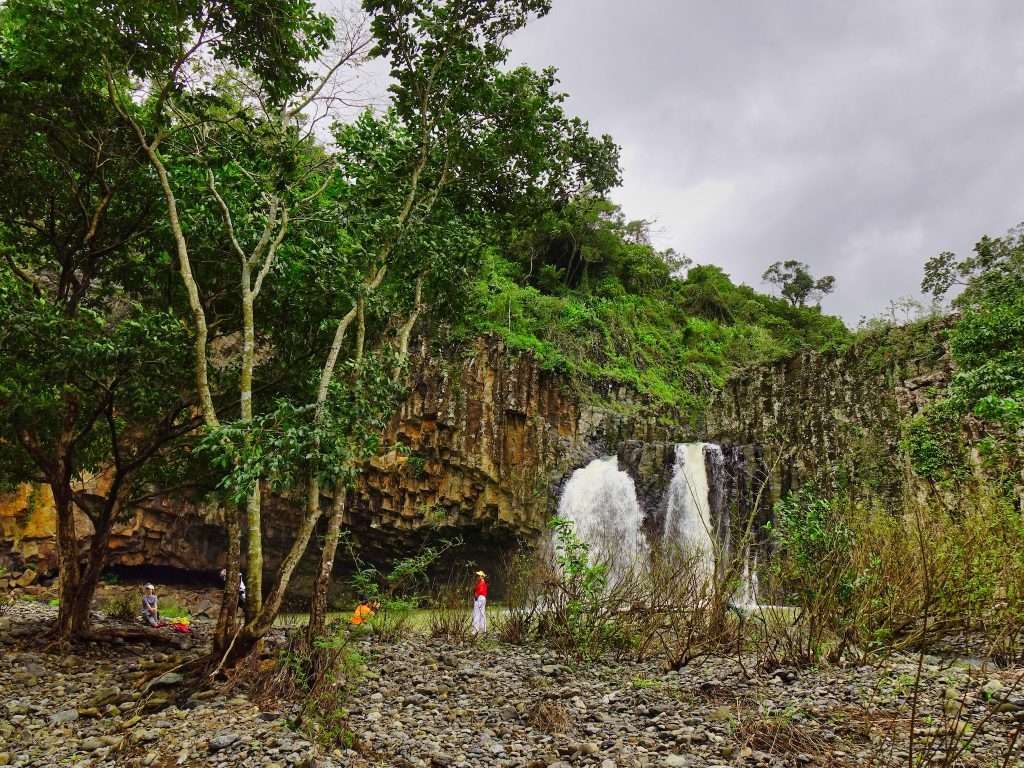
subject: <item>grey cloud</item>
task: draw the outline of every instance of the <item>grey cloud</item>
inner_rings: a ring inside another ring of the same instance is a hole
[[[556,0],[554,10],[512,39],[514,61],[558,67],[571,109],[617,139],[624,149],[625,183],[615,196],[630,216],[657,219],[659,240],[703,263],[719,263],[737,279],[759,287],[762,269],[777,259],[798,258],[839,279],[839,290],[824,306],[851,321],[880,312],[890,299],[916,292],[924,260],[943,249],[967,252],[980,234],[1000,234],[1023,218],[1024,126],[1024,4],[1017,2],[759,2],[674,2],[670,0]]]

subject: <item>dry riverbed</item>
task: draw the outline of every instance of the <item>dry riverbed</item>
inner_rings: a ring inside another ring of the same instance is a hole
[[[35,766],[437,766],[599,766],[858,766],[907,764],[909,726],[917,658],[904,657],[877,669],[744,670],[733,660],[699,662],[678,672],[663,672],[654,664],[617,663],[576,667],[547,650],[498,645],[453,646],[421,636],[387,646],[364,640],[354,644],[366,666],[348,701],[348,747],[319,745],[288,728],[295,704],[283,702],[254,703],[238,692],[211,691],[174,705],[177,680],[173,672],[147,693],[142,686],[201,650],[204,625],[188,648],[157,648],[132,642],[78,646],[70,653],[44,652],[39,637],[56,610],[42,603],[19,602],[0,621],[0,765]],[[980,664],[925,658],[917,708],[916,748],[957,731],[971,740],[959,766],[1000,767],[1013,734],[1024,720],[1024,691],[1012,688],[1021,671],[981,668]],[[1006,766],[1024,766],[1020,741]]]

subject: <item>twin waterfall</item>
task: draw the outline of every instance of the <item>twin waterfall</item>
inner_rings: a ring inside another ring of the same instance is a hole
[[[676,543],[683,552],[695,557],[710,578],[726,558],[733,557],[732,540],[731,506],[740,506],[742,514],[748,514],[733,470],[732,475],[721,446],[707,443],[684,443],[675,445],[674,464],[670,482],[658,509],[644,511],[638,499],[633,479],[621,468],[615,456],[596,459],[573,473],[563,489],[558,506],[559,516],[573,521],[579,537],[588,544],[595,557],[610,563],[614,572],[642,562],[649,552],[648,536],[660,535],[664,541]],[[757,606],[757,584],[756,561],[749,552],[742,552],[741,583],[732,602],[741,607]]]

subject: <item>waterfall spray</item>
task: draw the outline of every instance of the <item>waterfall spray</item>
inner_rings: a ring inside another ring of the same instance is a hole
[[[647,554],[646,540],[641,530],[643,516],[636,494],[634,482],[627,473],[619,469],[617,457],[612,456],[595,460],[574,472],[562,491],[558,511],[559,516],[574,521],[577,536],[589,545],[592,558],[609,563],[613,572],[623,572]]]

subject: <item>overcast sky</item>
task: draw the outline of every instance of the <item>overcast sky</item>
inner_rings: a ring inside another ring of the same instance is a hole
[[[513,61],[558,68],[571,111],[589,120],[594,131],[611,133],[623,149],[624,185],[612,195],[632,218],[656,219],[659,245],[673,247],[698,262],[719,264],[737,280],[764,289],[759,277],[769,263],[793,257],[808,263],[816,274],[835,274],[839,288],[822,305],[854,325],[861,315],[878,315],[891,299],[917,292],[924,260],[944,249],[966,254],[980,234],[1000,235],[1024,217],[1024,1],[889,0],[885,2],[801,0],[555,0],[553,11],[512,38]]]

